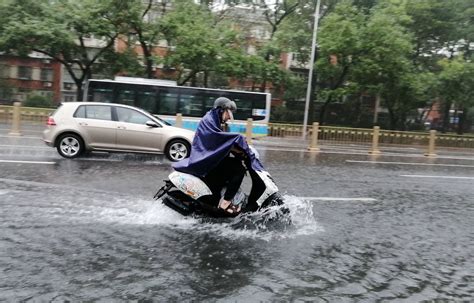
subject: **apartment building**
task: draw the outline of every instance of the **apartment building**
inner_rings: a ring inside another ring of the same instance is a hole
[[[6,55],[0,56],[0,80],[2,83],[0,97],[0,103],[10,103],[13,101],[25,101],[29,96],[36,95],[43,96],[50,99],[54,102],[59,102],[61,98],[60,88],[61,84],[61,64],[58,62],[38,53],[33,53],[26,57],[21,57]]]

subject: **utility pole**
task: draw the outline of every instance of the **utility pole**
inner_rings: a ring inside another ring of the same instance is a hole
[[[312,83],[314,63],[316,45],[318,25],[319,21],[320,5],[320,0],[317,0],[315,11],[314,20],[313,32],[312,45],[310,63],[307,90],[306,98],[304,116],[303,129],[302,136],[304,141],[306,139],[306,135],[308,120],[309,105],[311,94]]]

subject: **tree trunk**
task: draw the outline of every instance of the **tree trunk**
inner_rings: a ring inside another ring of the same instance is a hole
[[[406,115],[406,114],[407,113],[403,112],[398,115],[397,113],[398,119],[398,124],[399,124],[397,128],[398,130],[405,131],[407,130]]]
[[[443,112],[443,121],[441,131],[443,133],[447,132],[449,129],[450,120],[449,113],[451,106],[451,102],[445,100],[445,102]]]
[[[319,120],[319,124],[322,125],[324,124],[325,113],[328,105],[329,105],[332,100],[332,96],[330,95],[321,107],[320,111]]]
[[[146,69],[146,74],[147,78],[151,79],[155,77],[153,69],[153,61],[151,53],[148,47],[143,47],[145,59]]]
[[[395,112],[391,105],[387,103],[387,107],[389,115],[389,129],[392,130],[396,130],[397,126],[397,124],[398,120]]]
[[[464,107],[460,109],[462,109],[462,113],[460,114],[459,115],[459,119],[458,123],[457,134],[460,135],[464,134],[465,131],[467,127],[466,122],[467,119],[466,118],[468,110],[468,108],[464,108]]]
[[[203,86],[207,88],[208,87],[208,83],[209,73],[208,71],[204,71],[203,82]]]
[[[76,100],[79,101],[85,101],[83,100],[84,98],[84,90],[82,89],[82,85],[77,87],[76,96]]]

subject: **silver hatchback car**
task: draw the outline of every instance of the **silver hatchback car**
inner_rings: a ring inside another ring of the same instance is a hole
[[[68,102],[62,104],[48,119],[46,128],[43,132],[43,140],[48,146],[55,147],[60,155],[66,158],[74,158],[86,151],[131,152],[138,153],[164,153],[169,160],[174,161],[182,160],[190,155],[190,149],[194,134],[192,131],[171,126],[166,122],[139,108],[119,104],[91,102]]]

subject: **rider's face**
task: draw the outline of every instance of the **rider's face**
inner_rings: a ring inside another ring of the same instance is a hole
[[[233,118],[232,112],[228,109],[226,110],[224,110],[222,116],[222,120],[225,122],[229,121],[227,120],[232,120]]]

